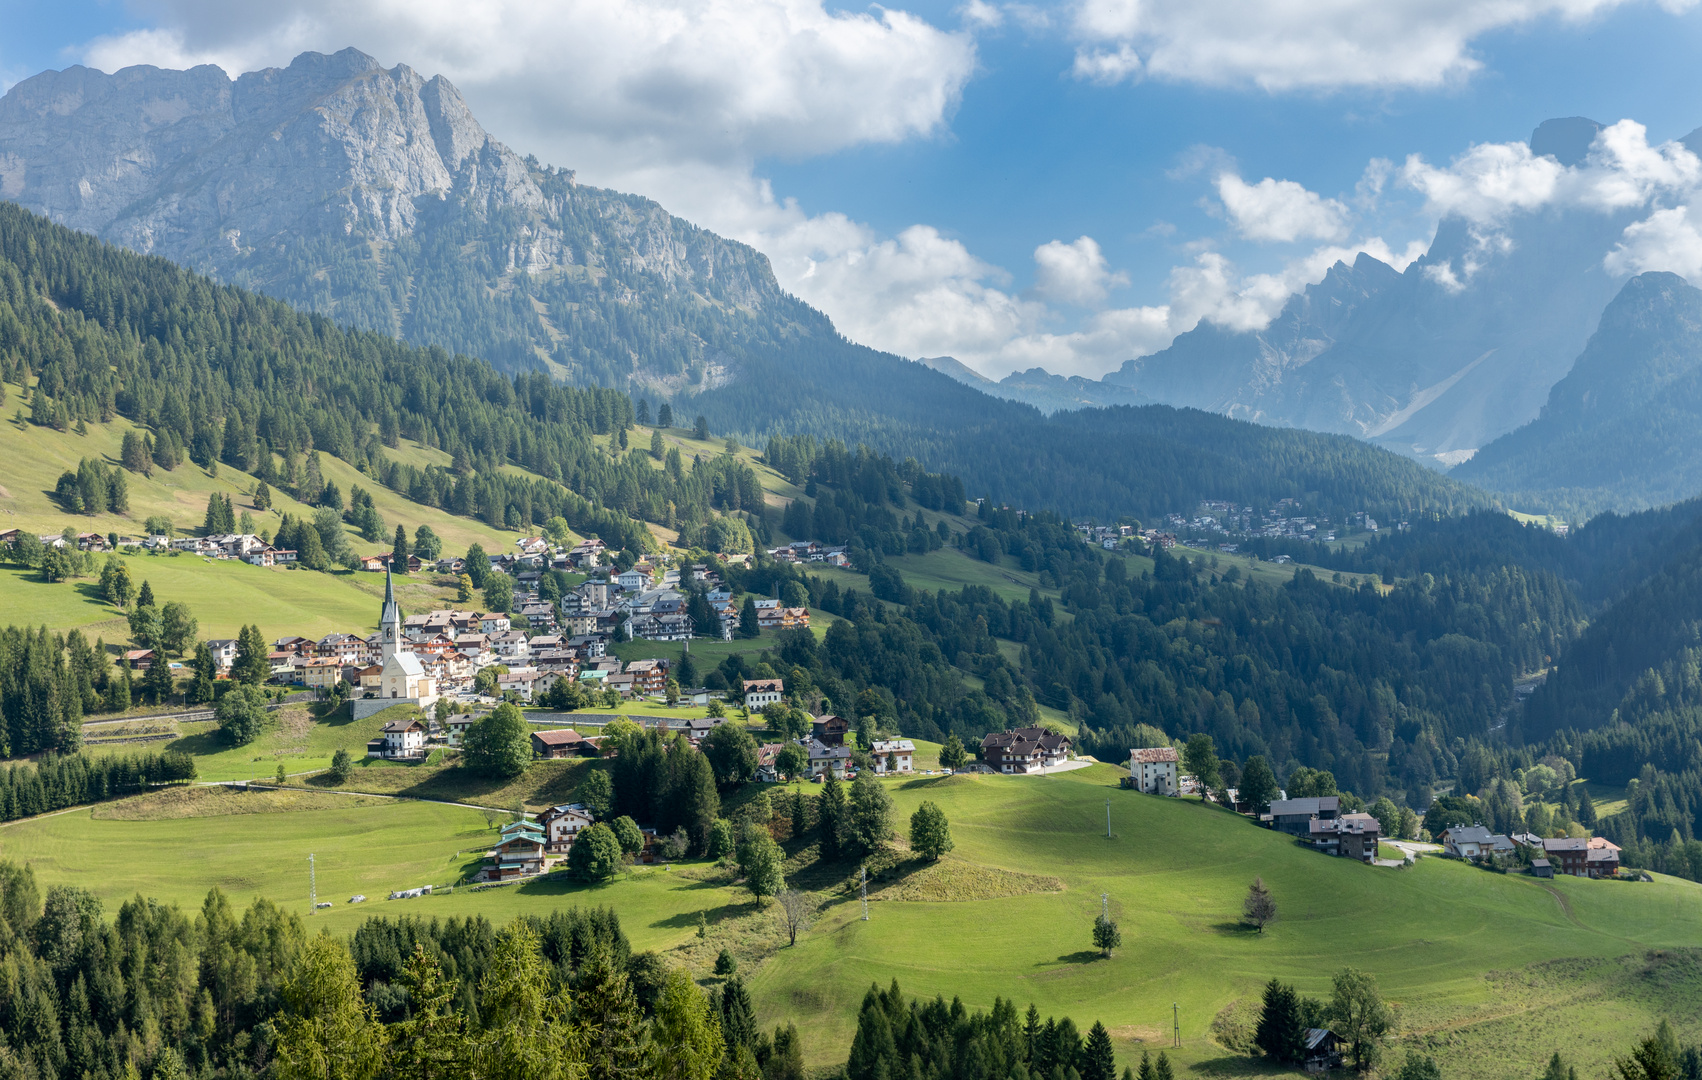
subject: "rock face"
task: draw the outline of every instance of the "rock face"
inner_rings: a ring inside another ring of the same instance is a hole
[[[213,66],[177,71],[135,66],[111,75],[79,67],[29,78],[0,99],[0,195],[76,228],[367,327],[482,355],[510,369],[544,365],[558,374],[600,381],[710,386],[731,377],[716,348],[716,329],[738,331],[769,307],[794,318],[761,254],[678,220],[647,200],[575,184],[572,174],[522,159],[484,131],[452,84],[349,50],[332,55],[304,53],[286,68],[247,73],[233,81]],[[647,310],[651,336],[610,333],[622,307]],[[671,312],[683,306],[708,309],[708,333]]]
[[[1454,473],[1462,479],[1519,495],[1529,504],[1578,516],[1608,510],[1628,511],[1690,498],[1702,489],[1702,292],[1671,273],[1646,273],[1631,279],[1603,312],[1598,328],[1566,377],[1553,386],[1539,418],[1490,444]]]

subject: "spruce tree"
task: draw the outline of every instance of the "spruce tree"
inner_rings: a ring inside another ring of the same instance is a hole
[[[395,574],[405,575],[408,573],[409,546],[407,532],[404,526],[399,523],[396,528],[393,543],[390,565]]]

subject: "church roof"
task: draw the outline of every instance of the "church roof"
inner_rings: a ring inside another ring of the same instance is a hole
[[[411,652],[398,652],[392,656],[386,664],[384,669],[386,676],[392,674],[392,668],[399,669],[399,673],[404,675],[417,677],[425,675],[423,666],[417,655]]]

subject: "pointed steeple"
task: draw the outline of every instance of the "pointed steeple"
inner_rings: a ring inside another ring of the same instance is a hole
[[[388,663],[391,657],[401,650],[402,638],[402,619],[399,607],[395,599],[391,569],[387,563],[386,570],[386,587],[379,628],[381,662]]]

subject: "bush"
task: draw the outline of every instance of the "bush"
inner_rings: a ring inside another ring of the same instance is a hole
[[[268,724],[270,718],[265,708],[268,697],[259,687],[237,684],[221,696],[215,708],[215,718],[221,732],[228,741],[237,746],[247,745],[255,740]]]
[[[728,949],[724,948],[719,952],[713,972],[718,976],[727,977],[735,974],[737,970],[737,962]]]
[[[339,785],[347,782],[352,772],[352,759],[346,748],[339,748],[333,756],[329,772],[333,781]]]

